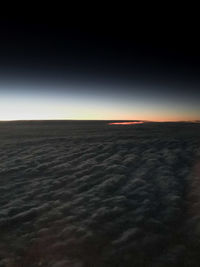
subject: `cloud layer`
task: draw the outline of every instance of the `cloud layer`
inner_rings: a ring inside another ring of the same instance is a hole
[[[61,124],[51,126],[50,132],[48,127],[36,125],[32,130],[38,134],[32,134],[29,128],[23,125],[15,127],[15,134],[10,137],[10,126],[2,126],[0,153],[0,230],[2,238],[0,242],[0,248],[1,266],[52,266],[56,267],[69,266],[79,267],[94,266],[100,267],[117,266],[181,266],[188,254],[188,241],[185,228],[191,229],[192,220],[196,217],[196,211],[187,218],[189,208],[196,200],[188,195],[188,190],[195,191],[187,185],[191,184],[192,170],[199,147],[198,133],[200,133],[200,127],[196,125],[189,130],[187,125],[178,125],[154,124],[121,127],[105,125],[103,129],[96,125],[90,126],[72,125],[65,127]]]

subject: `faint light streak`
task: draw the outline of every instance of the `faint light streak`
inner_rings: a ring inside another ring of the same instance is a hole
[[[140,124],[145,123],[142,121],[139,121],[135,122],[116,122],[108,123],[108,125],[127,125]]]

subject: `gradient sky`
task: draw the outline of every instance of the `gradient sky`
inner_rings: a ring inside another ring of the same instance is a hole
[[[42,20],[36,23],[28,19],[14,20],[4,18],[1,22],[0,69],[0,120],[68,119],[138,120],[174,121],[179,120],[200,120],[200,114],[200,59],[198,45],[192,38],[189,45],[183,42],[182,37],[176,38],[164,35],[158,36],[146,33],[142,36],[132,27],[124,28],[122,24],[115,24],[115,27],[101,27],[85,28],[71,26],[63,19],[56,22],[52,20],[47,21]]]

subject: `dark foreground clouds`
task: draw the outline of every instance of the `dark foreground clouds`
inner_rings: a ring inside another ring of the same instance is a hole
[[[200,125],[187,123],[171,124],[150,124],[127,126],[109,126],[104,122],[94,123],[42,123],[36,123],[4,123],[0,124],[1,134],[0,159],[0,255],[1,259],[0,266],[49,266],[60,267],[64,266],[83,267],[95,266],[100,267],[139,266],[199,266],[200,228],[198,210],[200,200],[198,196],[200,186],[198,180],[199,175],[198,154],[200,157]]]

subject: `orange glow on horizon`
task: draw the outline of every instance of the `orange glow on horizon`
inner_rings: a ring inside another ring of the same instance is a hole
[[[145,123],[143,121],[139,121],[137,122],[118,122],[108,123],[108,125],[129,125],[136,124],[140,124]]]

